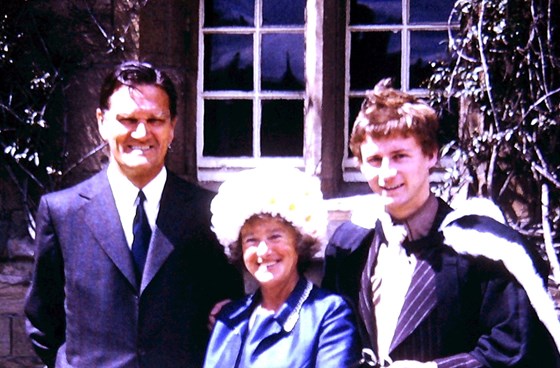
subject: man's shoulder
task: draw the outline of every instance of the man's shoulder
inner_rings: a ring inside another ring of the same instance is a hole
[[[216,193],[208,189],[204,188],[198,184],[187,180],[172,172],[168,171],[168,176],[166,185],[164,191],[170,192],[183,197],[187,198],[210,199],[214,197]]]
[[[349,302],[341,295],[321,286],[313,285],[313,288],[309,296],[311,303],[323,303],[323,308],[325,307],[331,309],[347,309],[351,308]]]
[[[528,239],[520,233],[505,223],[505,219],[497,206],[488,200],[475,199],[468,202],[468,206],[454,210],[445,218],[440,229],[443,235],[445,243],[458,253],[466,256],[502,262],[511,273],[516,274],[523,264],[530,260],[529,267],[534,269],[542,279],[546,280],[549,271],[548,266],[539,255],[536,246]]]
[[[526,238],[517,231],[506,224],[505,219],[497,206],[488,200],[474,199],[448,213],[441,225],[440,228],[445,238],[451,246],[455,246],[455,243],[465,244],[465,249],[460,249],[465,253],[475,253],[480,252],[480,255],[485,255],[496,247],[488,247],[487,244],[494,244],[489,240],[482,243],[473,243],[472,239],[500,239],[505,243],[521,245],[524,249],[528,246]]]
[[[335,231],[329,241],[329,246],[341,249],[352,251],[360,247],[364,240],[369,237],[373,235],[373,230],[362,227],[350,221],[348,221],[341,224]]]
[[[88,193],[98,192],[104,188],[102,184],[104,181],[108,186],[108,182],[105,170],[101,170],[101,171],[80,182],[74,184],[65,188],[46,193],[42,197],[50,202],[56,202],[68,200],[72,198],[81,193],[83,195],[87,196]]]

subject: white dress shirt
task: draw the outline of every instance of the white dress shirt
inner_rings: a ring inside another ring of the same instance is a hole
[[[380,358],[390,362],[389,354],[390,346],[393,339],[399,316],[403,306],[406,294],[410,285],[417,260],[414,255],[408,256],[401,244],[390,244],[384,243],[380,245],[377,257],[377,264],[374,271],[374,277],[381,278],[381,282],[379,288],[380,297],[375,306],[376,321],[378,334],[378,351]]]
[[[390,346],[393,339],[397,324],[412,277],[418,260],[413,254],[407,255],[402,243],[405,239],[416,240],[428,235],[434,221],[438,206],[436,196],[430,195],[426,202],[413,214],[403,221],[401,225],[385,224],[384,229],[388,242],[380,245],[377,257],[377,262],[372,279],[381,277],[381,282],[379,288],[380,296],[379,301],[374,305],[376,315],[378,350],[379,357],[387,362],[391,362],[389,355]]]
[[[152,230],[154,230],[157,217],[159,210],[160,202],[163,190],[167,177],[167,172],[165,167],[161,170],[155,178],[142,188],[138,188],[127,178],[119,171],[115,164],[111,162],[108,167],[107,173],[109,182],[128,246],[131,248],[133,240],[133,223],[136,212],[137,198],[140,189],[144,192],[146,199],[144,202],[144,207],[148,221]]]

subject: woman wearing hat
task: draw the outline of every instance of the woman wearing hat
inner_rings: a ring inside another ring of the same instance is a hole
[[[212,227],[231,262],[243,268],[254,278],[258,286],[257,291],[240,300],[227,304],[219,313],[206,354],[204,367],[264,367],[268,368],[279,367],[356,367],[360,358],[359,340],[354,316],[349,306],[341,297],[318,288],[305,278],[303,274],[315,254],[321,250],[324,243],[327,218],[318,181],[294,169],[265,168],[242,171],[223,183],[212,203]]]

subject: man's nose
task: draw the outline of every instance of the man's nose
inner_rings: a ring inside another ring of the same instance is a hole
[[[380,186],[384,186],[386,183],[387,179],[389,179],[395,176],[396,174],[396,170],[392,165],[389,159],[388,158],[384,158],[379,169],[378,176],[378,181]]]
[[[135,129],[132,133],[131,136],[136,139],[142,138],[146,136],[147,134],[148,129],[147,128],[147,123],[143,121],[139,121]]]

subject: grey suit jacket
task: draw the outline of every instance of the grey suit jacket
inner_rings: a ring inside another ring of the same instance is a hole
[[[67,367],[201,367],[208,336],[207,321],[210,308],[220,299],[236,297],[242,294],[241,277],[227,261],[210,228],[209,204],[214,194],[188,183],[169,173],[162,195],[156,226],[152,236],[143,277],[139,285],[136,281],[131,253],[127,245],[105,170],[90,179],[71,188],[42,197],[37,217],[36,264],[33,279],[25,305],[28,331],[36,352],[48,366]]]

